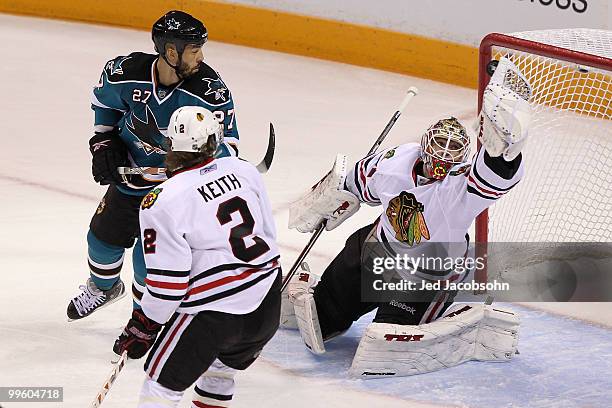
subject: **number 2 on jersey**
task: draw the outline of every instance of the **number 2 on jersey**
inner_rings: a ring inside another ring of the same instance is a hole
[[[256,243],[248,247],[243,239],[253,234],[253,230],[255,225],[255,221],[249,209],[246,201],[240,197],[234,197],[220,204],[217,213],[217,218],[222,226],[232,221],[232,213],[239,212],[243,222],[235,226],[230,229],[230,234],[229,241],[233,254],[239,259],[245,262],[249,262],[267,252],[270,248],[266,242],[261,238],[257,236],[251,238]]]

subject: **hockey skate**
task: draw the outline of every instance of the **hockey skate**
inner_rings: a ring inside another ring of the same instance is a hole
[[[120,280],[108,290],[101,290],[96,287],[93,281],[89,278],[85,285],[78,286],[82,293],[73,298],[68,305],[67,311],[68,321],[78,320],[88,316],[95,311],[113,303],[125,296],[125,288],[124,283]]]

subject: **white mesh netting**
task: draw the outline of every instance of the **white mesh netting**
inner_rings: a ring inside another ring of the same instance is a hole
[[[530,82],[534,90],[531,102],[534,108],[534,121],[523,154],[526,167],[526,177],[510,192],[489,210],[488,242],[612,242],[612,64],[606,69],[595,69],[582,60],[567,62],[553,52],[547,57],[500,47],[493,47],[493,59],[508,57],[520,68]],[[612,31],[578,29],[574,30],[551,30],[515,33],[511,36],[612,59]]]

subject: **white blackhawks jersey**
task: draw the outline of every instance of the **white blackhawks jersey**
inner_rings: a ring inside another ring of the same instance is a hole
[[[140,212],[140,224],[145,261],[147,269],[146,289],[141,302],[142,309],[149,318],[163,324],[176,312],[192,314],[207,310],[236,314],[248,314],[259,306],[280,272],[279,253],[276,242],[276,231],[269,201],[262,178],[253,165],[234,156],[216,159],[179,172],[150,192],[142,201]]]
[[[485,148],[480,149],[471,162],[454,166],[442,181],[433,181],[416,175],[416,169],[422,162],[420,144],[410,143],[386,150],[358,161],[346,176],[345,188],[369,205],[382,205],[383,212],[377,223],[376,237],[383,246],[395,249],[390,253],[398,253],[397,248],[401,248],[401,253],[416,258],[424,255],[456,259],[461,258],[466,254],[468,242],[467,235],[470,226],[478,214],[490,206],[519,182],[523,174],[522,158],[520,154],[513,162],[506,162],[501,158],[485,157]],[[417,268],[417,272],[411,276],[418,279],[443,280],[455,278],[452,268]]]

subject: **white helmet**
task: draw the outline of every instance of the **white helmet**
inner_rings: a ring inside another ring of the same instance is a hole
[[[202,107],[196,106],[186,106],[178,109],[171,115],[167,134],[171,142],[170,150],[184,152],[208,152],[212,157],[223,140],[223,128],[212,112]]]
[[[429,167],[434,178],[439,179],[443,179],[446,175],[449,169],[455,165],[466,161],[469,155],[469,147],[470,139],[466,129],[456,118],[451,117],[439,121],[430,127],[423,135],[421,140],[422,154],[422,159]]]

